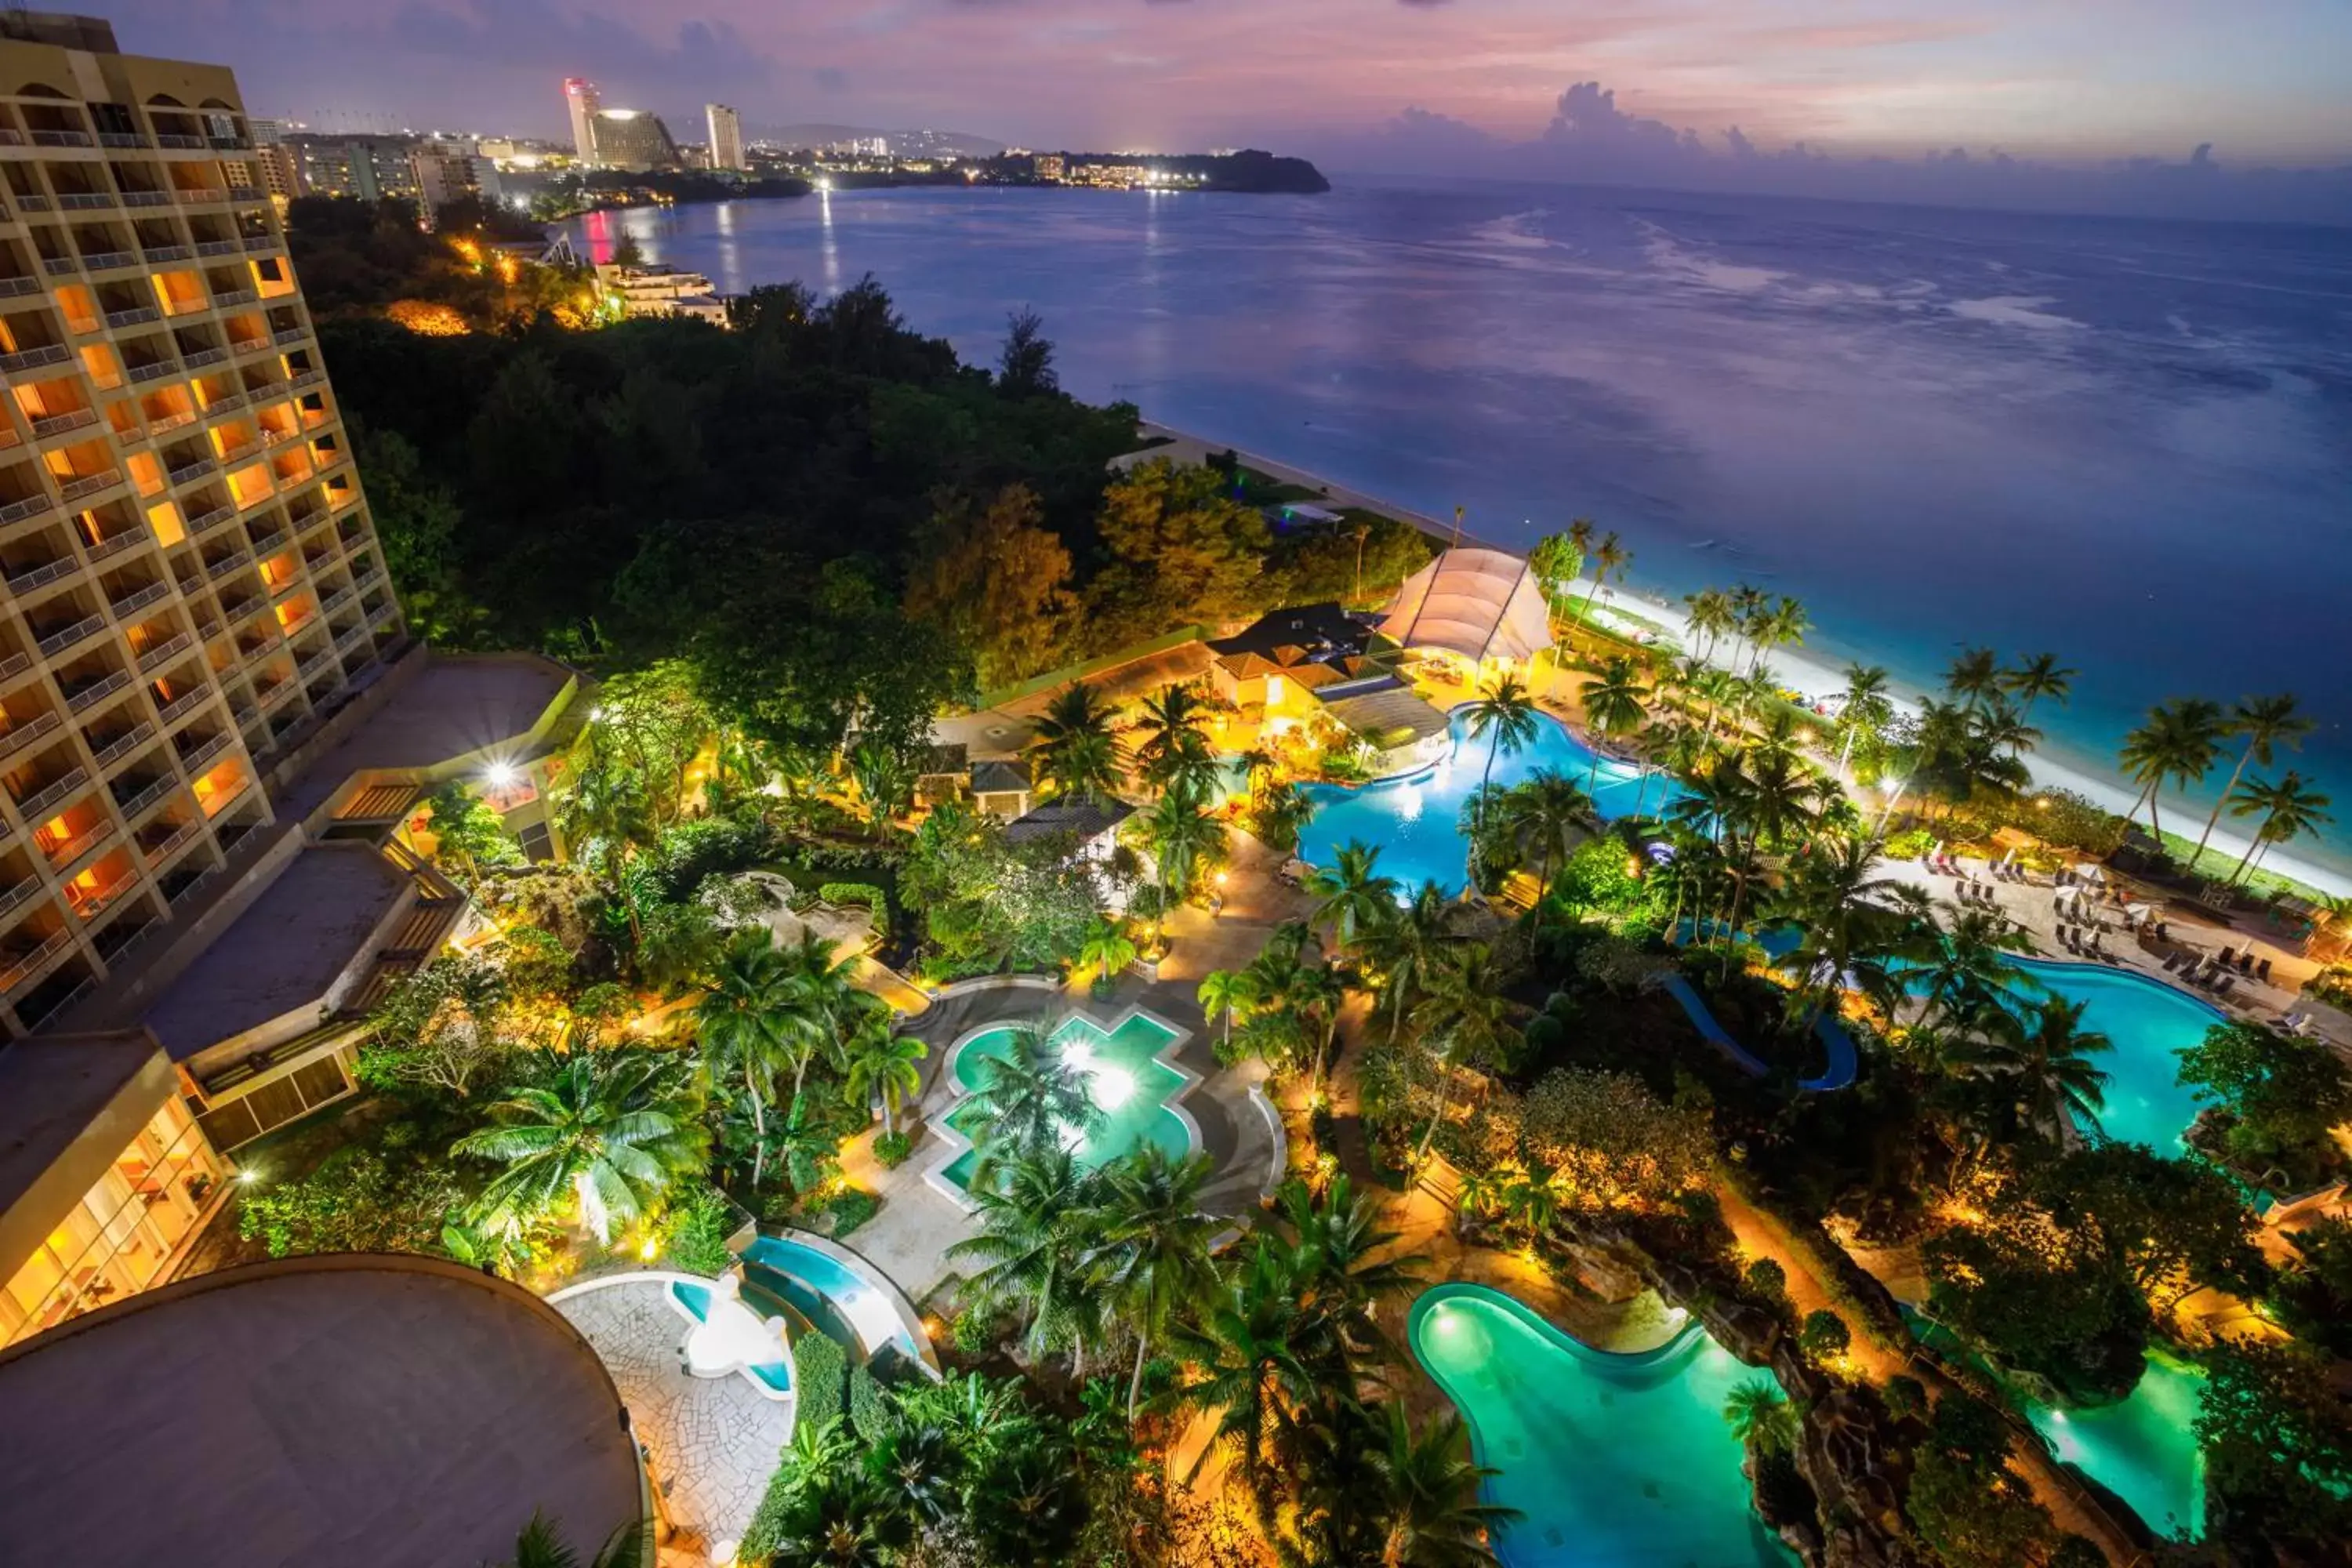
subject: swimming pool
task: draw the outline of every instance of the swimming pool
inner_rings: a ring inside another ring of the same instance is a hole
[[[928,1347],[919,1340],[919,1331],[888,1289],[864,1275],[854,1264],[803,1242],[782,1237],[759,1236],[740,1254],[747,1284],[785,1301],[821,1332],[841,1344],[855,1359],[872,1357],[891,1347],[917,1364],[928,1360]]]
[[[1465,1415],[1479,1461],[1501,1471],[1486,1489],[1490,1500],[1522,1510],[1525,1519],[1496,1534],[1496,1551],[1507,1568],[1785,1568],[1798,1561],[1753,1510],[1740,1450],[1721,1411],[1735,1385],[1769,1373],[1739,1363],[1693,1324],[1660,1352],[1616,1356],[1582,1345],[1507,1296],[1478,1285],[1453,1283],[1425,1291],[1412,1307],[1407,1336],[1416,1357]]]
[[[2126,1502],[2158,1535],[2200,1539],[2204,1531],[2205,1463],[2193,1430],[2207,1377],[2201,1368],[2151,1352],[2143,1376],[2127,1399],[2108,1406],[2061,1411],[2032,1405],[2027,1413],[2061,1459],[2073,1463]]]
[[[790,1360],[772,1353],[782,1348],[782,1340],[757,1308],[759,1303],[740,1299],[730,1279],[720,1289],[688,1277],[669,1279],[667,1289],[672,1300],[694,1323],[681,1350],[688,1367],[698,1375],[719,1375],[730,1370],[751,1378],[774,1396],[782,1397],[793,1390]]]
[[[1301,836],[1298,857],[1312,865],[1329,866],[1337,848],[1353,839],[1380,847],[1379,872],[1396,879],[1408,891],[1428,879],[1456,892],[1466,883],[1467,846],[1458,830],[1461,809],[1477,789],[1487,755],[1486,740],[1470,738],[1466,710],[1456,709],[1450,721],[1454,747],[1448,758],[1420,773],[1356,786],[1317,784],[1305,789],[1315,811]],[[1539,714],[1537,742],[1516,754],[1497,754],[1491,780],[1499,788],[1520,783],[1539,770],[1555,770],[1584,787],[1595,755],[1558,721]],[[1666,804],[1687,793],[1668,775],[1654,774],[1643,794],[1637,767],[1602,758],[1591,788],[1601,816],[1611,820],[1632,814],[1638,799],[1645,815],[1657,816]]]
[[[1148,1013],[1132,1009],[1107,1030],[1082,1014],[1070,1014],[1046,1036],[1047,1044],[1081,1072],[1102,1120],[1090,1131],[1069,1130],[1069,1144],[1079,1163],[1093,1168],[1151,1144],[1180,1159],[1200,1146],[1200,1136],[1189,1115],[1174,1105],[1196,1080],[1195,1076],[1160,1058],[1183,1038],[1183,1033]],[[1023,1026],[1005,1023],[970,1035],[956,1047],[953,1062],[954,1079],[967,1095],[986,1086],[993,1061],[1004,1058]],[[957,1192],[968,1191],[979,1160],[978,1151],[968,1146],[976,1119],[975,1109],[967,1102],[950,1112],[944,1121],[968,1145],[935,1172]]]
[[[2016,958],[2016,964],[2052,995],[2085,1005],[2081,1027],[2106,1035],[2114,1048],[2093,1058],[2094,1064],[2109,1074],[2099,1128],[2109,1140],[2143,1143],[2169,1157],[2187,1152],[2181,1135],[2202,1109],[2191,1091],[2178,1083],[2178,1050],[2198,1044],[2209,1028],[2226,1020],[2218,1008],[2180,990],[2137,973],[2095,964]]]

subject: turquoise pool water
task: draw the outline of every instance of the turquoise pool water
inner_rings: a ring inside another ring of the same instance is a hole
[[[1628,1357],[1596,1352],[1556,1330],[1517,1301],[1483,1286],[1439,1285],[1415,1300],[1407,1332],[1413,1352],[1465,1416],[1480,1462],[1502,1472],[1489,1485],[1490,1500],[1520,1510],[1525,1518],[1498,1535],[1496,1548],[1507,1568],[1785,1568],[1797,1561],[1752,1510],[1739,1448],[1721,1414],[1732,1387],[1769,1373],[1746,1367],[1695,1327],[1661,1352]]]
[[[2206,1373],[2193,1365],[2151,1355],[2144,1376],[2126,1400],[2107,1407],[2060,1411],[2033,1406],[2027,1415],[2062,1459],[2076,1465],[2129,1504],[2158,1535],[2200,1539],[2204,1530],[2205,1466],[2192,1426],[2200,1405]]]
[[[712,1294],[709,1287],[688,1280],[672,1279],[668,1286],[669,1294],[698,1322],[708,1322]],[[746,1370],[763,1385],[779,1394],[790,1393],[793,1387],[791,1364],[787,1362],[772,1362],[751,1364]],[[761,1303],[755,1299],[747,1299],[746,1305],[757,1315],[761,1310]]]
[[[2114,1048],[2094,1059],[2109,1076],[2099,1127],[2109,1139],[2147,1144],[2168,1157],[2186,1152],[2181,1133],[2193,1123],[2200,1107],[2190,1091],[2177,1083],[2178,1050],[2197,1044],[2210,1026],[2225,1020],[2217,1009],[2181,990],[2140,974],[2096,964],[2018,959],[2018,964],[2049,994],[2086,1005],[2082,1027],[2106,1035]]]
[[[910,1361],[920,1362],[922,1352],[901,1321],[887,1293],[843,1260],[788,1237],[758,1237],[741,1254],[748,1290],[755,1288],[787,1303],[823,1333],[842,1345],[856,1359],[876,1355],[887,1346],[896,1348]]]
[[[1316,809],[1300,839],[1299,857],[1310,864],[1328,866],[1336,848],[1352,839],[1380,847],[1379,870],[1411,889],[1430,879],[1454,892],[1465,884],[1467,845],[1457,830],[1461,810],[1478,787],[1487,754],[1486,741],[1470,738],[1467,718],[1458,710],[1452,720],[1454,752],[1428,771],[1358,786],[1313,784],[1305,791]],[[1556,720],[1539,716],[1538,740],[1518,753],[1496,756],[1491,781],[1498,787],[1516,784],[1539,770],[1551,769],[1584,786],[1595,755]],[[1642,794],[1639,769],[1603,758],[1590,789],[1602,817],[1612,819],[1632,814]],[[1655,775],[1641,801],[1644,815],[1657,816],[1666,803],[1686,793],[1669,777]]]
[[[1141,1014],[1130,1016],[1108,1032],[1083,1015],[1072,1014],[1048,1035],[1047,1043],[1082,1070],[1102,1119],[1095,1128],[1074,1140],[1073,1150],[1080,1163],[1095,1167],[1152,1143],[1181,1158],[1193,1147],[1191,1131],[1167,1102],[1185,1087],[1185,1076],[1155,1058],[1179,1037],[1175,1030]],[[955,1077],[968,1093],[984,1087],[993,1060],[1003,1058],[1019,1030],[1005,1025],[974,1036],[961,1047],[955,1063]],[[968,1188],[980,1156],[969,1149],[948,1166],[944,1174],[959,1187]],[[949,1124],[970,1137],[973,1110],[967,1104],[948,1115]]]

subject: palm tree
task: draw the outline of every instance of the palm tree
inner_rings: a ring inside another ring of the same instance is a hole
[[[2218,704],[2203,699],[2187,699],[2151,707],[2147,721],[2126,736],[2119,756],[2126,773],[2144,788],[2127,816],[2135,815],[2143,802],[2149,808],[2151,834],[2161,841],[2158,798],[2167,782],[2183,784],[2200,779],[2212,768],[2230,725]]]
[[[655,837],[654,816],[642,777],[624,764],[598,738],[603,729],[591,725],[571,772],[553,801],[559,830],[578,858],[590,867],[605,888],[616,894],[630,925],[633,946],[642,939],[640,917],[626,870],[633,852]]]
[[[1979,703],[2001,689],[2002,674],[1997,654],[1990,648],[1970,647],[1965,649],[1948,664],[1945,679],[1947,693],[1963,704],[1964,710],[1973,712]]]
[[[1535,742],[1539,732],[1536,707],[1526,688],[1514,677],[1506,674],[1494,677],[1468,707],[1470,739],[1487,738],[1489,752],[1481,777],[1476,837],[1483,836],[1485,807],[1494,763],[1499,752],[1507,751],[1514,755]]]
[[[2309,787],[2296,772],[2290,770],[2274,784],[2256,778],[2242,784],[2230,806],[2233,817],[2248,817],[2262,813],[2263,819],[2253,840],[2229,879],[2233,884],[2244,876],[2259,852],[2265,853],[2271,845],[2288,842],[2306,833],[2314,833],[2335,820],[2326,808],[2332,804],[2330,796]]]
[[[1474,1461],[1459,1415],[1442,1413],[1415,1432],[1401,1401],[1383,1403],[1369,1452],[1371,1483],[1367,1495],[1350,1501],[1378,1531],[1381,1568],[1490,1568],[1499,1562],[1489,1537],[1523,1517],[1519,1510],[1484,1500],[1485,1485],[1501,1473]]]
[[[1129,936],[1124,921],[1098,915],[1089,927],[1076,956],[1078,969],[1095,969],[1096,976],[1091,987],[1097,996],[1109,993],[1117,975],[1138,957],[1138,948]]]
[[[1351,1179],[1343,1173],[1334,1176],[1319,1194],[1299,1177],[1286,1178],[1276,1194],[1276,1205],[1291,1233],[1293,1288],[1300,1303],[1334,1325],[1334,1332],[1367,1353],[1374,1347],[1363,1335],[1372,1307],[1412,1291],[1423,1278],[1418,1261],[1393,1250],[1402,1234],[1385,1226],[1381,1204],[1373,1196],[1354,1189]]]
[[[1584,683],[1580,692],[1589,725],[1604,740],[1639,729],[1648,717],[1644,704],[1652,692],[1642,681],[1640,668],[1631,658],[1619,657],[1607,660],[1597,676]],[[1596,746],[1585,787],[1588,792],[1594,786],[1601,751]]]
[[[1329,965],[1304,965],[1292,979],[1286,992],[1286,1002],[1304,1029],[1313,1031],[1310,1094],[1319,1100],[1328,1060],[1349,988],[1339,972]]]
[[[2246,741],[2188,864],[2192,871],[2199,866],[2221,812],[2237,792],[2239,782],[2250,763],[2268,767],[2274,762],[2275,748],[2282,743],[2300,749],[2302,737],[2315,727],[2315,721],[2297,712],[2297,700],[2291,692],[2272,696],[2245,698],[2237,704],[2228,722],[2229,731]]]
[[[1205,725],[1208,706],[1201,688],[1193,683],[1172,683],[1144,700],[1136,727],[1146,737],[1135,747],[1134,759],[1144,779],[1164,788],[1169,778],[1181,773],[1186,758],[1207,756],[1208,745]]]
[[[1321,1384],[1309,1362],[1306,1318],[1293,1287],[1288,1250],[1261,1235],[1243,1264],[1191,1319],[1178,1322],[1173,1337],[1180,1352],[1198,1370],[1196,1379],[1168,1394],[1169,1403],[1192,1410],[1217,1412],[1213,1447],[1223,1447],[1234,1457],[1238,1477],[1251,1492],[1265,1538],[1275,1539],[1276,1478],[1280,1457],[1296,1449],[1303,1410],[1315,1402]]]
[[[781,950],[793,974],[787,992],[790,1005],[781,1023],[784,1048],[793,1068],[793,1096],[796,1100],[804,1089],[806,1071],[815,1060],[838,1061],[846,1038],[866,1019],[887,1011],[887,1004],[854,984],[858,955],[853,952],[838,957],[829,940],[812,928],[803,930],[797,943]]]
[[[1436,1110],[1417,1148],[1416,1158],[1423,1157],[1449,1106],[1452,1071],[1458,1065],[1502,1066],[1513,1052],[1516,1033],[1507,1023],[1513,1005],[1504,993],[1503,980],[1489,948],[1482,942],[1467,942],[1433,976],[1429,994],[1416,1015],[1423,1019],[1426,1038],[1439,1045],[1440,1080]]]
[[[1391,1039],[1394,1039],[1401,1028],[1404,1011],[1415,990],[1424,989],[1433,973],[1444,963],[1447,952],[1460,939],[1453,930],[1455,905],[1443,888],[1433,880],[1425,880],[1396,914],[1374,931],[1367,943],[1366,959],[1384,974],[1391,1012]]]
[[[2023,658],[2018,665],[2002,672],[1999,678],[2000,689],[2020,700],[2021,715],[2030,715],[2034,705],[2045,697],[2065,706],[2076,671],[2060,665],[2056,654],[2045,652]]]
[[[1780,908],[1801,926],[1802,939],[1780,962],[1797,982],[1803,1026],[1809,1028],[1833,1002],[1840,988],[1850,985],[1891,1014],[1901,984],[1885,962],[1898,947],[1905,921],[1888,900],[1897,882],[1874,875],[1880,846],[1874,840],[1843,839],[1816,848],[1794,867],[1780,894]]]
[[[2022,983],[2023,973],[2006,955],[2030,950],[2030,939],[1996,912],[1968,906],[1954,906],[1950,921],[1940,929],[1931,921],[1920,925],[1906,953],[1916,966],[1909,978],[1911,987],[1920,998],[1919,1019],[1941,1013],[1959,1018],[1979,1016]]]
[[[526,1221],[573,1204],[580,1222],[606,1245],[616,1230],[651,1213],[674,1182],[704,1168],[709,1139],[698,1124],[684,1058],[648,1050],[576,1056],[552,1064],[547,1087],[525,1087],[486,1109],[489,1124],[457,1141],[451,1152],[496,1160],[508,1167],[484,1188],[476,1213]]]
[[[1721,636],[1731,631],[1737,623],[1731,601],[1722,591],[1710,589],[1685,596],[1688,623],[1693,631],[1705,636],[1706,643],[1696,655],[1701,661],[1707,658]]]
[[[1592,587],[1588,591],[1583,608],[1588,618],[1592,596],[1612,575],[1621,578],[1633,559],[1631,552],[1622,546],[1616,531],[1612,530],[1606,533],[1589,553],[1592,565]]]
[[[1736,671],[1742,661],[1741,645],[1769,612],[1767,595],[1754,585],[1743,583],[1735,586],[1727,595],[1736,633],[1733,658],[1728,662],[1730,668]]]
[[[1352,950],[1364,934],[1395,913],[1400,889],[1394,879],[1377,873],[1380,847],[1353,839],[1335,849],[1332,867],[1312,868],[1303,882],[1306,890],[1318,900],[1310,919],[1328,925],[1339,949]]]
[[[1202,871],[1223,858],[1227,848],[1226,827],[1198,801],[1182,792],[1170,791],[1141,816],[1138,831],[1151,852],[1160,894],[1160,913],[1155,917],[1154,944],[1156,948],[1166,910],[1182,900]]]
[[[1538,849],[1538,882],[1541,889],[1548,892],[1555,857],[1564,860],[1571,851],[1573,839],[1599,832],[1601,824],[1598,809],[1586,791],[1555,770],[1538,770],[1503,797],[1506,825],[1515,838],[1532,838]]]
[[[1257,998],[1249,972],[1219,969],[1204,974],[1196,994],[1207,1020],[1221,1026],[1220,1058],[1230,1047],[1232,1026],[1237,1014],[1244,1017]]]
[[[1255,793],[1255,805],[1247,826],[1266,847],[1286,855],[1296,852],[1304,830],[1313,816],[1315,806],[1311,798],[1297,784],[1285,782]]]
[[[1061,795],[1107,800],[1115,795],[1124,777],[1117,744],[1109,727],[1110,710],[1095,687],[1075,682],[1052,699],[1038,724],[1035,747],[1039,759],[1037,771],[1040,781],[1051,783]]]
[[[1028,1147],[995,1164],[992,1180],[975,1181],[970,1192],[977,1206],[978,1233],[948,1247],[948,1258],[982,1265],[969,1283],[983,1300],[1009,1308],[1027,1323],[1026,1352],[1033,1361],[1047,1348],[1050,1333],[1090,1288],[1088,1263],[1077,1241],[1099,1193],[1097,1179],[1080,1169],[1069,1150],[1050,1146]]]
[[[1103,1114],[1093,1103],[1085,1077],[1033,1029],[1015,1028],[1002,1055],[989,1057],[987,1079],[970,1097],[983,1167],[992,1159],[1045,1152],[1061,1147],[1066,1129],[1091,1129]]]
[[[2096,1127],[2109,1074],[2091,1065],[2091,1056],[2112,1049],[2112,1042],[2103,1034],[2080,1028],[2086,1004],[2053,996],[2036,1003],[2022,1018],[2004,1006],[1990,1008],[1979,1018],[1979,1037],[1956,1045],[1951,1054],[1955,1063],[2013,1085],[2017,1110],[2024,1126],[2055,1136],[2063,1116],[2071,1113],[2078,1123]]]
[[[564,1539],[557,1524],[536,1510],[528,1524],[518,1536],[513,1555],[501,1568],[650,1568],[650,1564],[641,1564],[636,1526],[628,1523],[618,1528],[593,1557],[584,1563],[576,1550]]]
[[[1972,724],[1976,744],[1997,752],[2005,752],[2012,760],[2035,748],[2042,738],[2042,731],[2025,721],[2023,713],[1998,693],[1973,714]]]
[[[1771,648],[1781,646],[1801,646],[1806,632],[1811,629],[1810,616],[1799,600],[1782,595],[1769,607],[1759,605],[1750,621],[1751,657],[1748,679],[1754,680],[1763,670],[1762,658]]]
[[[1847,667],[1838,721],[1843,734],[1837,777],[1841,783],[1846,782],[1851,756],[1857,736],[1865,731],[1874,736],[1894,718],[1894,708],[1888,694],[1889,673],[1882,667],[1852,662]]]
[[[1723,1414],[1735,1436],[1749,1452],[1760,1455],[1786,1455],[1794,1447],[1800,1430],[1794,1409],[1770,1377],[1756,1377],[1734,1386],[1725,1403]]]
[[[894,1033],[886,1022],[876,1018],[853,1035],[847,1047],[844,1094],[851,1106],[866,1105],[878,1096],[882,1105],[885,1136],[896,1135],[896,1116],[903,1104],[921,1091],[921,1062],[928,1057],[928,1046],[917,1037]]]
[[[1148,1145],[1104,1171],[1105,1190],[1095,1223],[1098,1226],[1097,1261],[1111,1300],[1138,1342],[1128,1395],[1129,1420],[1134,1419],[1143,1371],[1152,1341],[1210,1293],[1216,1278],[1209,1247],[1223,1223],[1203,1213],[1203,1193],[1214,1172],[1213,1161],[1204,1152],[1176,1160],[1157,1145]]]
[[[740,1075],[755,1127],[754,1191],[761,1184],[766,1150],[765,1105],[773,1095],[776,1077],[796,1055],[793,1037],[805,1027],[805,1015],[797,1008],[793,970],[763,926],[740,931],[722,952],[711,990],[696,1006],[696,1023],[706,1068]]]

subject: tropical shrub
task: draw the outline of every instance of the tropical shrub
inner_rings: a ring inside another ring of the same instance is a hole
[[[886,1169],[895,1169],[908,1158],[912,1144],[910,1135],[902,1130],[878,1134],[874,1141],[873,1152],[877,1162]]]
[[[687,1272],[715,1277],[728,1268],[733,1260],[726,1243],[735,1226],[735,1210],[724,1194],[707,1184],[688,1186],[673,1196],[661,1222],[662,1247],[673,1267]]]
[[[1771,1258],[1757,1258],[1748,1265],[1744,1273],[1744,1280],[1750,1292],[1764,1300],[1775,1302],[1786,1302],[1786,1276],[1781,1265]]]
[[[1827,1362],[1845,1353],[1851,1347],[1851,1333],[1843,1319],[1832,1310],[1821,1309],[1808,1314],[1801,1329],[1799,1338],[1800,1347],[1808,1357],[1817,1362]]]
[[[881,888],[863,882],[842,881],[823,883],[817,891],[821,902],[838,907],[863,907],[880,914],[887,910],[886,895]]]
[[[834,1193],[825,1202],[824,1211],[828,1222],[826,1234],[836,1239],[848,1236],[872,1218],[879,1210],[880,1201],[877,1195],[860,1187],[845,1186]]]
[[[895,1423],[881,1387],[866,1363],[860,1363],[850,1370],[848,1380],[848,1411],[850,1426],[861,1439],[869,1445],[880,1443]]]
[[[436,1253],[446,1217],[470,1195],[451,1166],[440,1162],[353,1145],[339,1150],[301,1178],[247,1186],[239,1194],[238,1230],[243,1238],[261,1241],[272,1258],[322,1252],[367,1251],[425,1254]]]
[[[845,1412],[848,1384],[848,1365],[845,1352],[840,1344],[822,1332],[804,1332],[793,1342],[792,1352],[797,1413],[795,1419],[819,1422]]]

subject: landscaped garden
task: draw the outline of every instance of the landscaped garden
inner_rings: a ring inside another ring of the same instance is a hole
[[[1087,836],[1019,833],[957,786],[919,799],[939,715],[1059,668],[1291,603],[1378,600],[1431,550],[1404,528],[1269,528],[1255,477],[1148,462],[1114,478],[1134,417],[1062,396],[1033,321],[990,373],[907,331],[870,282],[821,302],[799,289],[755,292],[726,334],[688,321],[425,339],[374,318],[330,322],[392,563],[417,623],[449,643],[541,647],[592,666],[600,688],[557,784],[562,860],[531,867],[462,780],[437,791],[422,841],[485,920],[382,1000],[361,1057],[368,1102],[252,1151],[240,1221],[253,1248],[438,1250],[549,1289],[635,1267],[742,1282],[795,1322],[795,1430],[737,1551],[742,1563],[1461,1564],[1677,1561],[2061,1567],[2194,1549],[2243,1563],[2324,1563],[2352,1532],[2352,1412],[2336,1391],[2352,1339],[2352,1228],[2323,1199],[2345,1173],[2352,1077],[2326,1045],[2164,982],[2158,938],[2061,963],[2007,867],[2047,880],[2129,853],[2122,818],[2027,781],[2036,708],[2067,700],[2056,659],[1964,654],[1942,693],[1906,715],[1864,666],[1823,712],[1790,701],[1768,657],[1805,637],[1803,606],[1747,588],[1692,597],[1688,647],[1592,608],[1627,552],[1580,525],[1534,553],[1559,645],[1512,668],[1457,669],[1449,759],[1425,776],[1369,782],[1370,747],[1334,720],[1279,731],[1189,678],[1140,691],[1055,676],[1016,715],[1036,801],[1114,826]],[[2151,828],[2180,781],[2235,767],[2222,806],[2259,836],[2218,888],[2153,866],[2145,883],[2253,918],[2263,852],[2326,826],[2327,803],[2275,762],[2295,734],[2291,702],[2168,707],[2131,744]],[[1249,1075],[1287,1115],[1290,1172],[1252,1225],[1207,1213],[1215,1162],[1188,1130],[1174,1002],[1226,1073]],[[935,1156],[959,1201],[919,1336],[882,1284],[784,1228],[856,1245],[889,1182]],[[1038,1020],[927,1044],[882,996],[1008,977],[1066,989]],[[1638,1362],[1561,1337],[1562,1323],[1671,1326]],[[1087,984],[1157,986],[1145,1015],[1086,1021]],[[2321,1191],[2291,1227],[2257,1210]],[[1299,889],[1257,869],[1297,850]]]

